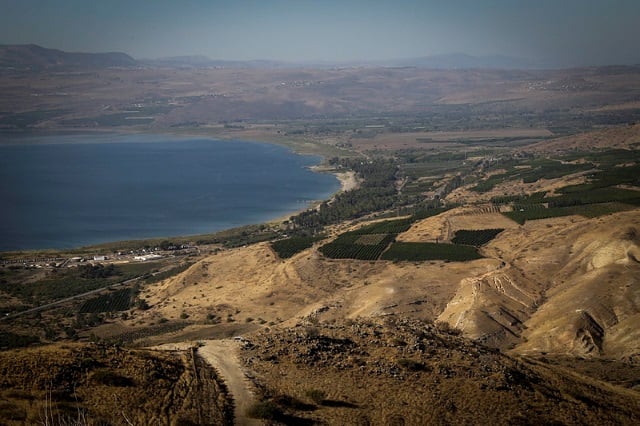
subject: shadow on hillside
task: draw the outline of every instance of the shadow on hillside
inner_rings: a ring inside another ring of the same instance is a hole
[[[323,400],[320,404],[327,407],[350,408],[357,408],[359,407],[355,404],[344,401],[334,400]]]
[[[286,414],[280,414],[275,420],[285,425],[290,426],[310,426],[319,424],[317,421],[313,420]]]

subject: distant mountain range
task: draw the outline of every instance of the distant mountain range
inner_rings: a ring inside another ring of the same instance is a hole
[[[205,56],[183,56],[171,57],[140,61],[147,65],[189,68],[208,67],[243,68],[265,68],[269,69],[280,68],[297,68],[301,67],[318,68],[353,67],[410,67],[440,69],[527,69],[540,67],[520,59],[507,56],[474,56],[463,54],[445,54],[423,57],[391,60],[373,61],[333,62],[315,62],[311,61],[299,62],[291,62],[267,60],[254,60],[240,61],[211,59]]]
[[[212,59],[206,56],[200,55],[193,55],[191,56],[183,56],[167,57],[155,59],[144,59],[139,61],[145,65],[155,67],[195,68],[211,67],[232,68],[269,69],[292,68],[298,68],[302,66],[311,66],[309,65],[300,63],[268,60],[228,60]],[[321,67],[325,68],[326,64]]]
[[[114,67],[131,67],[140,65],[137,61],[128,55],[120,52],[98,53],[86,53],[66,52],[59,50],[46,48],[33,44],[25,45],[0,45],[0,69],[33,70],[56,69],[90,69]]]
[[[409,67],[443,69],[522,69],[541,68],[540,66],[520,59],[507,56],[474,56],[463,54],[449,54],[393,60],[340,62],[292,62],[265,60],[217,60],[202,56],[182,56],[153,59],[137,60],[122,52],[98,53],[78,53],[46,48],[33,44],[27,45],[0,45],[0,69],[34,70],[55,69],[89,69],[115,67],[133,67],[138,66],[184,68],[220,67],[225,68],[279,69],[306,67],[313,68],[357,67]]]
[[[388,61],[388,63],[398,66],[412,66],[424,68],[445,69],[522,69],[539,68],[539,65],[517,58],[502,55],[484,56],[473,56],[465,54],[442,54],[423,57],[406,59],[402,60]]]

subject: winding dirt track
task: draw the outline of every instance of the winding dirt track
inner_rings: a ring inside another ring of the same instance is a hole
[[[240,363],[238,355],[238,343],[230,340],[209,340],[204,342],[204,345],[198,348],[197,352],[201,356],[212,366],[216,369],[223,378],[228,389],[231,393],[235,404],[234,415],[236,425],[262,425],[261,421],[246,417],[247,410],[251,405],[255,399],[251,384],[245,376]]]

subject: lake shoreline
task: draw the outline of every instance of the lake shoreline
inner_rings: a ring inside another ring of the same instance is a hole
[[[100,247],[116,245],[120,242],[130,244],[137,242],[144,244],[148,241],[156,241],[160,239],[178,239],[183,240],[215,235],[219,233],[239,228],[260,225],[275,225],[280,224],[293,216],[309,209],[317,208],[321,203],[332,200],[339,193],[356,188],[359,184],[353,172],[340,171],[326,166],[323,162],[327,159],[317,154],[306,154],[294,149],[288,144],[282,144],[272,141],[245,140],[233,139],[239,142],[246,143],[255,143],[280,146],[285,148],[293,154],[307,156],[311,155],[321,158],[318,164],[306,167],[315,173],[332,174],[338,181],[340,185],[339,189],[331,194],[327,199],[312,201],[303,208],[293,210],[276,218],[257,222],[251,222],[238,226],[227,227],[204,234],[168,235],[161,237],[157,237],[126,239],[117,239],[86,245],[81,245],[70,247],[42,249],[6,250],[1,250],[0,255],[5,256],[18,255],[29,255],[35,253],[70,252],[78,252],[84,250],[94,251]],[[74,131],[43,131],[9,132],[12,139],[9,143],[15,143],[15,139],[58,136],[62,137],[66,135],[77,137],[88,136],[112,136],[116,138],[129,135],[156,136],[173,140],[190,139],[229,142],[229,139],[201,134],[190,134],[183,132],[115,131],[111,129],[91,129],[87,131],[78,130]],[[1,136],[8,132],[0,132],[0,143],[7,143]],[[102,142],[84,141],[90,144]],[[151,141],[144,141],[140,143],[154,143]],[[109,143],[108,139],[102,143]]]

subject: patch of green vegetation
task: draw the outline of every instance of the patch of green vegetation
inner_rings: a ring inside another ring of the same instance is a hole
[[[482,258],[475,247],[463,245],[453,244],[425,243],[419,242],[394,242],[391,246],[382,256],[382,260],[401,261],[419,261],[434,260],[457,261],[468,261]]]
[[[426,367],[424,363],[410,359],[404,358],[402,358],[398,360],[398,365],[403,368],[410,371],[422,371],[426,369]]]
[[[452,241],[455,244],[469,245],[472,246],[479,247],[487,243],[496,237],[496,236],[505,229],[485,229],[483,230],[460,230],[456,231],[455,235]]]
[[[497,205],[505,204],[516,203],[520,205],[535,204],[539,204],[543,202],[543,200],[547,193],[546,191],[541,191],[543,192],[538,192],[527,195],[522,194],[520,195],[507,195],[492,197],[491,200],[492,204]]]
[[[193,262],[187,262],[180,265],[174,267],[168,270],[151,275],[145,278],[144,282],[148,284],[159,282],[183,272],[193,265]]]
[[[275,420],[282,417],[283,413],[281,409],[274,402],[267,400],[255,403],[248,408],[246,414],[248,417],[256,419]]]
[[[528,220],[536,220],[573,215],[579,215],[584,217],[591,218],[614,213],[631,209],[634,207],[630,204],[613,202],[614,203],[603,203],[565,207],[558,207],[546,208],[542,205],[536,206],[532,206],[535,208],[521,209],[503,213],[507,217],[522,225]],[[640,205],[639,201],[636,205]]]
[[[568,154],[562,157],[566,161],[586,161],[597,165],[598,169],[606,170],[631,162],[636,162],[640,161],[640,150],[616,149],[609,150],[600,150],[585,152],[579,152]]]
[[[131,378],[123,376],[114,372],[110,370],[97,370],[91,375],[91,380],[98,384],[107,386],[120,387],[130,387],[135,385],[134,381]]]
[[[322,404],[326,398],[326,392],[323,391],[318,389],[310,389],[306,391],[305,395],[311,399],[311,400],[317,404]]]
[[[542,205],[537,205],[527,209],[522,208],[518,208],[511,212],[504,212],[503,215],[513,220],[522,226],[527,220],[535,220],[566,216],[575,214],[574,208],[553,208],[549,209]]]
[[[396,220],[388,220],[371,224],[350,232],[355,235],[374,234],[398,234],[407,231],[411,226],[414,221],[413,217],[409,218]]]
[[[421,210],[407,218],[383,221],[364,226],[358,229],[341,234],[335,240],[320,247],[319,251],[328,258],[337,259],[377,260],[384,251],[395,239],[398,234],[409,229],[414,222],[419,220],[439,214],[446,210],[442,208],[429,209]]]
[[[114,312],[124,311],[131,308],[135,299],[136,293],[134,289],[130,288],[122,289],[87,300],[80,306],[79,311],[81,313],[91,313]]]
[[[513,211],[504,214],[518,223],[523,224],[528,220],[534,220],[573,215],[580,215],[586,217],[595,217],[629,209],[640,204],[640,191],[630,189],[620,188],[619,185],[624,185],[640,187],[640,164],[635,163],[640,160],[640,152],[627,150],[611,150],[597,153],[576,153],[563,157],[565,166],[567,160],[580,162],[567,164],[575,170],[589,170],[597,165],[600,170],[595,171],[587,176],[589,182],[581,184],[566,186],[557,191],[560,195],[548,197],[541,193],[537,193],[526,196],[512,196],[494,197],[493,204],[513,204]],[[544,164],[546,160],[535,160],[540,164]]]
[[[576,173],[593,169],[594,165],[590,163],[569,163],[558,160],[539,158],[541,159],[525,160],[516,162],[512,161],[501,163],[499,166],[508,170],[503,173],[493,175],[477,184],[472,190],[481,193],[488,192],[501,183],[513,180],[520,179],[525,183],[533,183],[543,178],[548,179],[553,179]]]
[[[234,248],[266,241],[270,241],[282,237],[279,231],[271,229],[262,224],[260,225],[249,225],[222,231],[212,235],[202,236],[195,242],[198,244],[220,244],[227,248]]]
[[[272,248],[281,259],[289,258],[298,253],[312,246],[316,242],[322,239],[322,236],[303,236],[299,237],[293,237],[275,241],[270,244]]]
[[[410,179],[405,188],[417,185],[417,180],[427,177],[436,177],[441,178],[446,174],[461,174],[465,175],[471,172],[475,167],[474,162],[467,160],[467,154],[459,149],[451,151],[423,150],[411,150],[401,151],[397,154],[400,161],[399,169]],[[488,151],[482,150],[474,153],[474,155],[481,155]],[[424,190],[429,190],[427,186]]]
[[[89,270],[85,268],[79,267],[66,270],[53,270],[50,276],[39,281],[10,286],[4,289],[8,293],[26,303],[39,305],[39,304],[51,302],[86,292],[90,291],[116,283],[119,276],[115,273],[107,277],[91,277],[83,276],[83,272]]]
[[[389,234],[384,234],[377,244],[359,243],[364,235],[349,232],[341,235],[333,241],[320,247],[320,252],[328,258],[337,259],[375,260],[379,258],[382,253],[393,240],[396,236]]]
[[[31,335],[17,334],[12,332],[6,331],[2,331],[0,334],[0,349],[2,350],[15,348],[26,347],[40,342],[40,338],[36,336]]]
[[[111,264],[107,266],[99,265],[83,265],[76,268],[60,269],[53,269],[47,277],[36,281],[10,285],[4,287],[3,291],[19,299],[25,304],[34,305],[41,305],[113,285],[145,274],[158,267],[159,262],[149,263],[129,264],[115,266]]]
[[[615,202],[611,203],[604,203],[580,206],[573,207],[577,214],[588,218],[592,218],[610,214],[622,211],[630,210],[640,205],[640,199],[636,199],[631,202],[628,200],[623,203],[619,203]]]
[[[136,262],[118,265],[117,268],[121,273],[122,276],[128,279],[129,278],[140,276],[143,276],[157,270],[161,268],[165,263],[161,261],[157,261],[153,262]]]
[[[595,188],[588,190],[578,191],[574,191],[558,196],[545,199],[548,203],[549,207],[567,207],[572,206],[594,204],[612,202],[629,202],[636,205],[640,199],[640,191],[636,191],[612,187],[606,188]]]
[[[350,169],[355,171],[362,182],[359,188],[337,194],[331,202],[324,202],[316,209],[308,210],[292,217],[290,221],[295,227],[297,232],[307,232],[312,234],[321,232],[324,226],[350,219],[356,219],[370,213],[402,209],[403,207],[414,206],[420,203],[423,208],[440,206],[439,200],[430,201],[428,204],[420,194],[410,197],[399,192],[396,187],[398,166],[395,160],[385,159],[380,159],[365,161],[361,159],[333,159],[331,164],[342,169]]]
[[[511,176],[509,173],[502,173],[498,174],[495,174],[480,182],[470,189],[476,192],[481,193],[488,192],[498,185],[509,180]]]
[[[621,185],[640,186],[640,165],[624,167],[615,167],[611,169],[599,171],[590,175],[588,183],[563,187],[558,191],[564,194],[578,193]]]
[[[414,222],[438,215],[450,209],[448,208],[430,208],[428,209],[419,209],[414,212],[412,216],[412,221]]]
[[[545,159],[536,159],[528,163],[532,168],[520,170],[520,175],[524,183],[532,183],[537,181],[542,178],[547,179],[553,179],[576,173],[593,169],[593,164],[589,163],[568,163],[557,160]]]

